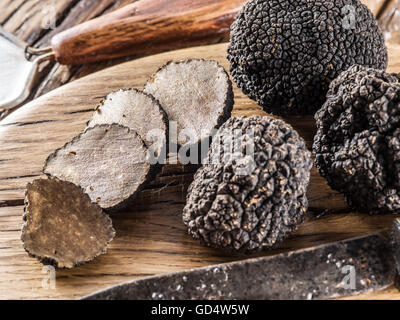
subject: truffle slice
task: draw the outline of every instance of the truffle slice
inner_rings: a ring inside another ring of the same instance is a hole
[[[154,168],[148,160],[148,151],[139,135],[135,131],[117,124],[110,125],[98,125],[88,129],[48,157],[45,164],[44,173],[50,176],[54,176],[60,179],[72,182],[82,187],[92,200],[100,205],[103,209],[112,210],[120,209],[126,205],[155,173]]]
[[[282,121],[267,117],[240,117],[229,119],[219,130],[213,140],[208,156],[208,163],[198,170],[188,192],[187,201],[183,211],[183,220],[191,235],[205,245],[227,250],[247,253],[260,250],[264,247],[273,247],[281,241],[303,221],[308,205],[306,194],[312,166],[311,154],[307,149],[303,140],[292,127]]]
[[[167,139],[168,123],[166,114],[158,102],[154,97],[136,89],[124,89],[110,93],[101,103],[96,109],[92,118],[86,126],[91,127],[101,124],[111,124],[115,123],[129,128],[137,132],[143,140],[146,146],[157,159],[162,153],[162,149],[165,147]]]
[[[233,106],[233,97],[232,84],[225,69],[214,60],[193,59],[189,60],[176,62],[169,62],[157,71],[145,84],[144,91],[154,96],[160,103],[167,114],[169,121],[176,121],[178,137],[178,144],[182,145],[186,143],[193,144],[210,137],[213,133],[213,129],[218,129],[230,116]],[[185,134],[191,137],[189,142]]]
[[[327,0],[321,1],[299,0],[250,0],[242,8],[231,28],[230,44],[228,50],[228,59],[230,63],[230,70],[234,81],[243,92],[258,103],[265,111],[279,115],[302,114],[314,114],[324,103],[329,83],[352,65],[357,64],[384,70],[387,65],[388,56],[383,36],[371,11],[358,0]]]
[[[27,252],[45,264],[51,264],[60,268],[71,268],[91,261],[98,256],[106,252],[106,248],[115,235],[111,220],[101,209],[97,204],[93,203],[81,188],[69,182],[62,181],[55,178],[49,179],[40,179],[28,184],[25,197],[25,206],[24,221],[21,239]]]
[[[349,206],[362,212],[375,213],[400,212],[400,74],[389,74],[383,71],[356,65],[348,69],[332,82],[325,103],[315,116],[318,131],[314,139],[313,150],[315,154],[317,168],[321,174],[332,188],[344,194]]]

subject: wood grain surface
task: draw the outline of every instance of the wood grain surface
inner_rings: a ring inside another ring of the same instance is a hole
[[[150,275],[170,272],[248,258],[249,256],[230,256],[202,246],[188,235],[181,220],[181,214],[185,201],[186,189],[197,166],[167,165],[158,179],[142,192],[133,206],[122,212],[111,215],[117,234],[107,253],[91,263],[72,270],[58,270],[55,290],[41,287],[44,276],[41,263],[25,254],[20,239],[25,184],[40,176],[44,160],[50,152],[61,146],[85,128],[85,124],[99,100],[109,92],[124,87],[141,88],[149,76],[167,61],[188,58],[205,58],[216,59],[227,68],[226,53],[226,43],[174,51],[132,61],[93,74],[57,89],[27,104],[0,121],[0,298],[46,299],[75,298],[120,282],[144,277]],[[383,231],[391,225],[394,215],[372,216],[350,212],[341,195],[331,190],[314,168],[308,193],[310,208],[307,220],[296,232],[277,249],[260,253],[250,257],[274,254],[278,252],[297,249],[348,238],[373,232]],[[244,96],[235,86],[234,115],[265,115],[258,105]],[[284,118],[297,129],[310,147],[315,130],[313,117],[302,117]],[[400,72],[400,45],[390,45],[390,71]],[[382,292],[359,296],[364,299],[383,298],[400,298],[400,294],[393,287]]]

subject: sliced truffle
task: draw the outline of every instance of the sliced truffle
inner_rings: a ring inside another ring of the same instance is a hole
[[[352,65],[358,64],[379,69],[386,69],[388,56],[383,36],[373,15],[368,8],[357,0],[332,0],[320,1],[298,0],[294,1],[286,0],[249,0],[241,10],[231,28],[231,37],[228,52],[231,74],[238,87],[267,111],[278,115],[299,114],[314,114],[324,103],[329,83]]]
[[[211,136],[214,129],[218,128],[230,117],[233,106],[233,95],[232,84],[225,69],[214,60],[193,59],[176,62],[169,62],[157,71],[145,84],[144,91],[154,96],[160,103],[167,114],[169,121],[176,122],[178,137],[178,144],[182,145],[186,143],[198,142]],[[184,135],[190,136],[190,142]]]
[[[127,127],[137,132],[143,140],[147,148],[151,149],[152,153],[157,158],[162,154],[162,150],[165,146],[167,140],[168,122],[166,114],[158,102],[154,97],[136,89],[123,89],[118,91],[110,93],[101,103],[96,109],[92,118],[88,123],[87,127],[92,127],[101,124],[111,124],[116,123]]]
[[[135,131],[117,124],[110,125],[98,125],[88,129],[48,157],[45,164],[44,173],[50,176],[54,176],[60,179],[72,182],[82,187],[92,200],[100,205],[103,209],[114,210],[123,208],[154,175],[154,166],[149,163],[148,151],[141,138]]]
[[[281,241],[302,222],[307,210],[308,204],[306,196],[306,190],[309,182],[312,165],[311,153],[307,150],[304,141],[291,126],[282,121],[267,117],[239,117],[229,119],[219,130],[214,138],[207,158],[208,163],[198,170],[192,183],[189,188],[186,205],[183,211],[183,220],[190,234],[207,246],[225,249],[229,251],[248,252],[258,251],[265,247],[272,247]]]
[[[332,188],[344,194],[350,206],[360,211],[372,213],[389,212],[400,212],[400,75],[390,74],[383,71],[359,66],[353,66],[332,82],[324,105],[315,115],[318,130],[314,140],[313,148],[316,159],[316,164],[322,176],[326,178]]]
[[[25,206],[24,221],[21,239],[27,252],[45,264],[51,264],[60,268],[71,268],[91,261],[98,256],[106,252],[107,247],[114,237],[115,233],[111,220],[101,209],[98,205],[92,202],[87,194],[79,187],[69,182],[62,181],[55,178],[49,179],[40,179],[28,184],[25,197]]]

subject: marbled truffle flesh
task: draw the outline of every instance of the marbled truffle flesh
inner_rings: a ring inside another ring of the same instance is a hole
[[[167,115],[157,100],[152,96],[136,89],[121,89],[107,95],[105,99],[97,106],[92,118],[88,123],[86,127],[92,127],[103,124],[112,124],[116,123],[136,131],[143,140],[147,148],[151,149],[152,153],[157,158],[162,155],[162,151],[167,142],[168,134],[168,124]]]
[[[97,204],[93,203],[81,188],[69,182],[62,181],[56,178],[40,179],[28,184],[25,197],[25,204],[24,222],[21,239],[27,252],[45,264],[51,264],[60,268],[72,268],[90,261],[105,252],[108,245],[113,239],[115,234],[111,220],[101,209]]]
[[[213,129],[217,129],[230,117],[233,106],[233,95],[232,84],[228,75],[224,68],[215,61],[211,60],[195,59],[175,62],[169,62],[158,70],[147,82],[144,88],[144,92],[151,94],[158,100],[167,114],[169,121],[175,122],[177,127],[178,141],[178,145],[189,144],[195,144],[210,137],[213,133]]]
[[[116,124],[110,125],[100,125],[90,128],[56,151],[47,158],[44,169],[44,173],[50,176],[54,176],[81,186],[94,202],[98,203],[103,209],[114,211],[126,206],[155,174],[154,166],[149,161],[148,151],[141,138],[137,133],[129,128]]]

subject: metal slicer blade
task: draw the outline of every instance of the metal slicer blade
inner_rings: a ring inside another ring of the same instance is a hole
[[[27,99],[30,93],[36,76],[38,71],[38,65],[45,60],[51,59],[53,55],[50,49],[37,50],[29,48],[27,44],[21,41],[5,30],[0,25],[0,108],[9,109],[19,105]],[[32,49],[34,54],[41,54],[32,61],[28,60],[27,53]]]

